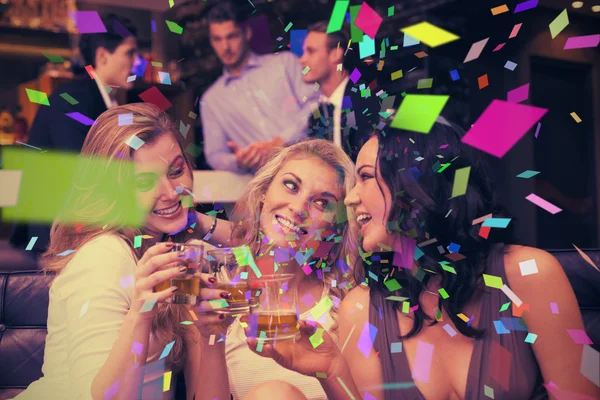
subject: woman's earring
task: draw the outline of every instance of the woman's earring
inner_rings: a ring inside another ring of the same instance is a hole
[[[260,201],[262,203],[264,203],[265,199],[265,195],[262,195]]]

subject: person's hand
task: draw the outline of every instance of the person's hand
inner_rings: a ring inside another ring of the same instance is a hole
[[[132,311],[137,313],[143,320],[151,320],[156,314],[158,308],[154,305],[150,311],[141,312],[143,305],[147,302],[166,302],[171,299],[175,292],[172,287],[155,293],[153,292],[153,288],[157,285],[163,282],[184,274],[186,269],[178,263],[179,252],[171,252],[174,243],[159,243],[148,249],[138,262],[134,278],[133,300]]]
[[[252,332],[253,328],[249,325],[246,329],[248,347],[257,354],[261,356],[271,358],[283,367],[294,371],[304,375],[315,377],[317,372],[324,373],[328,376],[332,374],[332,372],[343,359],[339,350],[336,344],[329,334],[318,324],[314,326],[305,321],[299,321],[301,336],[297,341],[287,340],[275,341],[275,344],[270,344],[262,343],[260,338],[252,337]],[[257,352],[257,346],[262,345],[262,350]],[[246,321],[249,317],[243,317],[242,320]],[[311,343],[311,337],[316,346]]]
[[[225,334],[228,328],[235,319],[231,316],[227,314],[216,313],[215,311],[221,302],[217,302],[211,303],[211,300],[222,300],[226,301],[230,296],[229,292],[212,288],[217,279],[208,274],[203,273],[199,275],[201,280],[200,299],[197,305],[187,306],[188,309],[194,311],[197,318],[192,321],[200,333],[205,338],[210,338],[211,335],[215,335],[218,338]]]
[[[272,154],[283,147],[284,143],[281,138],[278,137],[270,141],[257,142],[250,145],[244,149],[240,149],[235,143],[231,141],[227,143],[236,156],[239,168],[248,171],[254,172],[260,168],[269,158]]]

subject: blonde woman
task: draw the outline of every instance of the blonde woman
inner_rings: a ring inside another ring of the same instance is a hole
[[[265,164],[251,181],[234,209],[232,242],[237,246],[247,245],[251,248],[259,268],[273,268],[274,256],[270,254],[280,249],[289,249],[291,255],[286,268],[294,271],[296,276],[292,283],[298,290],[300,319],[320,323],[334,338],[337,333],[337,306],[352,283],[352,272],[348,266],[354,264],[358,246],[358,226],[352,215],[347,215],[343,202],[345,195],[354,186],[353,163],[341,148],[326,140],[310,140],[295,144],[280,151]],[[234,399],[300,398],[319,399],[327,398],[315,376],[308,377],[281,367],[275,361],[255,355],[248,346],[242,322],[236,319],[227,333],[226,341],[214,343],[213,358],[203,357],[200,378],[204,383],[202,392],[197,393],[196,399],[224,399],[230,392]],[[321,317],[313,318],[310,311],[327,296],[331,297],[334,306]],[[312,249],[317,256],[304,259],[292,257],[302,249]],[[226,375],[215,371],[227,371]],[[301,267],[309,265],[310,270]]]
[[[168,391],[163,392],[164,375],[170,371],[173,378],[184,369],[189,399],[197,390],[197,370],[190,370],[200,355],[199,331],[190,325],[182,325],[181,321],[192,320],[185,307],[163,304],[175,293],[171,288],[155,294],[152,287],[181,273],[170,265],[177,260],[178,254],[170,251],[169,243],[159,243],[165,234],[175,234],[173,241],[181,241],[193,223],[202,238],[207,230],[212,232],[211,240],[223,243],[229,238],[230,228],[225,224],[216,227],[210,218],[182,205],[182,198],[192,186],[192,166],[184,151],[182,138],[167,116],[153,105],[139,103],[117,107],[103,113],[88,133],[82,151],[82,156],[104,160],[105,168],[93,168],[93,163],[83,163],[80,174],[74,183],[65,212],[53,224],[49,249],[43,256],[44,270],[58,273],[50,288],[48,327],[42,377],[19,395],[18,399],[48,399],[173,398],[174,378]],[[140,205],[134,211],[142,210],[144,223],[140,229],[127,228],[124,221],[129,219],[132,209],[124,206],[134,201]],[[223,322],[213,315],[203,315],[200,322],[218,324]],[[207,299],[220,298],[221,292],[206,289],[202,295]],[[124,125],[118,122],[121,114],[132,114],[132,123]],[[134,246],[134,237],[145,235],[141,247]],[[143,303],[157,301],[150,311],[142,310]],[[115,176],[106,175],[113,165],[118,171]],[[161,357],[162,350],[172,346],[166,357]],[[134,150],[132,138],[142,145]],[[134,183],[134,190],[128,191],[128,183]]]

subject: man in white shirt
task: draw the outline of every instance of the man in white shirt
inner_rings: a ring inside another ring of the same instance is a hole
[[[303,78],[305,82],[310,84],[319,83],[322,95],[318,105],[309,118],[308,127],[308,136],[330,139],[340,146],[355,160],[362,143],[379,120],[378,114],[380,107],[375,96],[365,89],[361,90],[361,85],[355,85],[350,80],[348,69],[345,68],[344,55],[349,43],[349,38],[346,32],[342,30],[327,34],[328,22],[322,21],[309,26],[307,35],[303,47],[303,54],[300,60],[301,66],[310,68]]]

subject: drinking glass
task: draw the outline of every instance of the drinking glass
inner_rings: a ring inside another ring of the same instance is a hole
[[[251,286],[253,292],[254,298],[257,302],[256,306],[251,309],[251,314],[249,318],[249,324],[251,333],[264,342],[270,342],[286,340],[294,340],[300,338],[300,332],[298,328],[298,314],[297,287],[290,284],[296,275],[287,273],[280,273],[271,275],[264,275],[257,279],[252,279]]]
[[[179,260],[177,262],[177,266],[184,266],[188,268],[185,274],[163,281],[154,287],[154,292],[165,290],[172,286],[178,287],[178,290],[171,301],[172,304],[188,304],[193,305],[199,303],[200,285],[200,274],[204,260],[204,245],[175,243],[170,251],[181,253]],[[175,266],[168,266],[171,268]]]
[[[228,292],[231,296],[227,299],[219,302],[225,306],[215,308],[214,312],[222,314],[243,314],[248,313],[253,304],[248,278],[249,272],[249,266],[240,266],[237,262],[232,250],[228,248],[220,248],[207,251],[206,257],[209,268],[209,273],[216,278],[216,282],[211,285],[210,288]],[[206,284],[201,282],[202,288]]]

